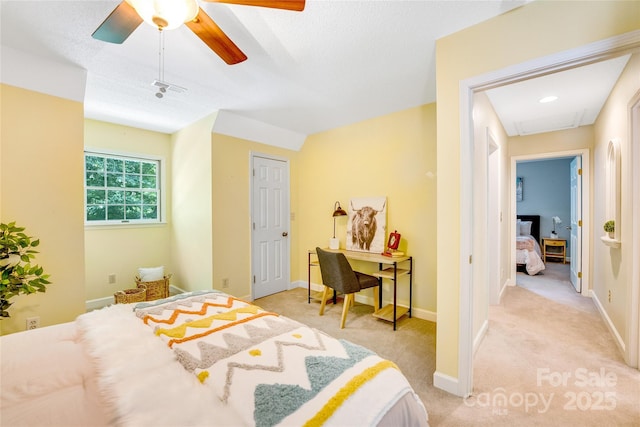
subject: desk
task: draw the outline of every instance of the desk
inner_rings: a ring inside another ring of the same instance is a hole
[[[544,262],[547,262],[547,258],[552,258],[561,259],[564,265],[566,262],[566,239],[543,238],[543,246],[542,244],[543,258]]]
[[[370,274],[378,278],[380,284],[379,289],[379,300],[381,306],[383,289],[382,285],[383,279],[388,279],[393,281],[393,304],[388,304],[384,307],[373,307],[377,310],[373,313],[373,316],[393,323],[393,329],[396,330],[397,320],[407,313],[411,318],[412,293],[413,261],[411,256],[390,257],[372,253],[353,251],[324,249],[333,252],[340,252],[344,254],[347,259],[374,263],[378,263],[378,271]],[[397,306],[397,287],[398,279],[404,275],[409,275],[409,307]],[[308,302],[312,300],[311,283],[311,266],[319,266],[315,254],[315,250],[308,250]],[[405,264],[406,268],[398,268],[398,264]],[[320,299],[318,295],[313,298]]]

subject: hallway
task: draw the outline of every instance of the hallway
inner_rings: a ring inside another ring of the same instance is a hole
[[[591,299],[577,294],[568,280],[568,264],[548,263],[543,275],[531,276],[519,272],[517,276],[517,286],[507,287],[500,305],[491,306],[489,312],[489,329],[475,356],[474,363],[474,395],[467,401],[467,405],[483,409],[475,413],[475,425],[537,425],[541,424],[598,426],[611,425],[637,425],[640,415],[640,372],[627,366],[610,333]]]

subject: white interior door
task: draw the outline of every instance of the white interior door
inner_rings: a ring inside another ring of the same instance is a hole
[[[258,298],[285,290],[289,287],[290,273],[289,217],[290,213],[289,190],[289,166],[286,161],[254,155],[252,159],[253,168],[252,187],[252,267],[253,273],[252,298]]]
[[[570,281],[578,293],[581,293],[582,283],[581,273],[582,227],[582,196],[581,173],[581,156],[576,156],[572,161],[570,165],[570,184],[571,206],[570,255]]]

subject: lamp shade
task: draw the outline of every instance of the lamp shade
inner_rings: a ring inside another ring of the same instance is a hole
[[[125,0],[134,7],[136,11],[145,22],[155,27],[163,30],[174,29],[186,22],[192,20],[197,16],[199,9],[197,0]]]
[[[347,214],[341,207],[339,201],[336,201],[334,205],[334,208],[333,217],[342,216],[346,216]]]

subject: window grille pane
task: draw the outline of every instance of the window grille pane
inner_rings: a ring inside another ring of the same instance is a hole
[[[88,205],[103,204],[105,203],[105,191],[103,190],[87,190],[87,197],[86,202]]]
[[[124,171],[124,161],[119,159],[109,158],[106,159],[107,171],[110,172],[116,172],[123,173]]]
[[[104,221],[106,218],[106,210],[104,205],[88,205],[87,208],[87,221]]]
[[[124,212],[124,206],[120,205],[109,205],[108,208],[108,220],[123,220],[125,219]]]
[[[154,176],[142,176],[142,180],[141,185],[142,188],[156,188],[156,177]]]
[[[140,176],[138,175],[127,174],[125,175],[125,179],[126,187],[129,188],[140,188]]]
[[[126,209],[126,219],[130,220],[135,219],[141,219],[141,207],[139,206],[127,206]]]
[[[120,173],[120,174],[109,173],[106,175],[107,179],[107,187],[111,187],[122,188],[124,187],[124,175]]]
[[[86,174],[86,186],[89,187],[100,187],[104,186],[104,179],[105,181],[104,173],[98,172],[93,172],[87,171]]]
[[[87,171],[104,171],[104,158],[95,156],[86,156],[85,163],[86,172]]]

